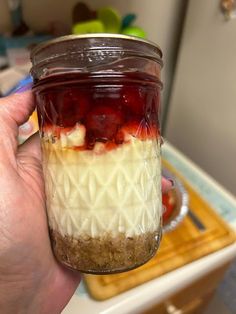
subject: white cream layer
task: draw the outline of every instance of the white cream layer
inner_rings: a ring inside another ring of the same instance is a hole
[[[72,148],[77,143],[70,140],[77,138],[83,146],[83,142],[77,128],[74,135],[64,135],[63,143],[59,140],[49,141],[51,134],[43,138],[44,164],[44,172],[46,184],[47,206],[49,222],[51,228],[58,231],[63,235],[67,235],[75,237],[84,236],[90,236],[95,237],[104,235],[108,232],[114,236],[123,231],[128,236],[139,235],[146,232],[152,232],[158,229],[162,209],[160,185],[161,180],[160,163],[160,147],[156,140],[147,140],[143,141],[133,137],[129,142],[121,145],[115,149],[108,151],[104,151],[104,144],[98,142],[92,150],[85,150],[79,151]]]

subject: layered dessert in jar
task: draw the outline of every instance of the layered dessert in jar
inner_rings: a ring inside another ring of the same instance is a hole
[[[43,162],[47,199],[47,207],[50,230],[54,252],[60,261],[67,265],[82,271],[95,272],[105,272],[112,269],[116,271],[132,268],[143,263],[152,257],[158,246],[159,229],[161,210],[160,179],[160,142],[159,127],[157,118],[159,110],[159,90],[149,82],[132,82],[131,78],[122,80],[111,85],[107,82],[105,86],[96,79],[79,87],[75,77],[69,84],[63,80],[39,91],[37,98],[42,133]]]
[[[125,271],[142,265],[156,253],[161,235],[161,217],[162,213],[160,147],[161,140],[159,123],[160,83],[160,65],[157,61],[160,51],[149,43],[143,43],[144,54],[137,58],[135,47],[140,47],[139,40],[116,36],[110,37],[96,36],[73,38],[52,41],[52,44],[43,46],[34,53],[33,61],[35,82],[33,91],[36,99],[42,148],[48,222],[52,246],[56,258],[66,266],[83,272],[99,274]],[[59,67],[64,56],[64,68]],[[79,49],[80,53],[76,51],[75,46]]]

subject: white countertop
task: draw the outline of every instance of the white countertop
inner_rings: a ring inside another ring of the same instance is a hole
[[[224,249],[200,259],[185,266],[144,284],[130,290],[106,301],[96,301],[85,296],[74,295],[66,308],[63,312],[63,314],[77,314],[81,313],[86,314],[126,314],[136,314],[141,313],[144,309],[161,302],[177,291],[185,287],[198,278],[203,276],[236,256],[236,244],[233,244]]]
[[[202,277],[211,271],[232,260],[236,255],[236,243],[175,270],[130,290],[108,300],[104,301],[96,301],[89,297],[86,291],[77,291],[61,314],[137,314],[150,307],[163,301],[171,295],[184,288],[196,280]],[[202,196],[210,202],[219,214],[229,222],[232,227],[236,230],[236,199],[222,187],[194,164],[180,153],[173,148],[170,144],[165,143],[163,151],[164,157],[174,166],[185,175],[186,179],[190,181],[194,188],[200,192]]]

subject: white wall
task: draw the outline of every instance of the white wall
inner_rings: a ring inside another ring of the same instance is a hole
[[[126,0],[86,0],[87,3],[93,8],[106,5],[113,6],[123,15],[129,12],[133,12],[138,15],[137,24],[144,28],[146,30],[149,39],[154,41],[159,44],[163,51],[164,55],[164,61],[165,65],[163,71],[163,79],[165,86],[163,93],[164,102],[167,99],[172,76],[177,44],[179,39],[179,26],[181,23],[183,7],[184,9],[185,0]],[[56,20],[60,21],[64,21],[67,25],[71,26],[71,11],[74,4],[79,0],[22,0],[24,17],[27,24],[35,31],[43,31],[47,29],[49,23]],[[6,13],[6,0],[0,0],[0,32],[8,27],[9,27],[9,18]]]

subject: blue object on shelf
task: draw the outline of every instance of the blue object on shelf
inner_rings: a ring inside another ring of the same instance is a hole
[[[21,91],[22,92],[30,89],[32,85],[33,81],[32,77],[33,76],[29,75],[27,76],[23,79],[20,81],[19,82],[16,86],[9,91],[5,96],[15,93],[18,91],[19,92]]]

